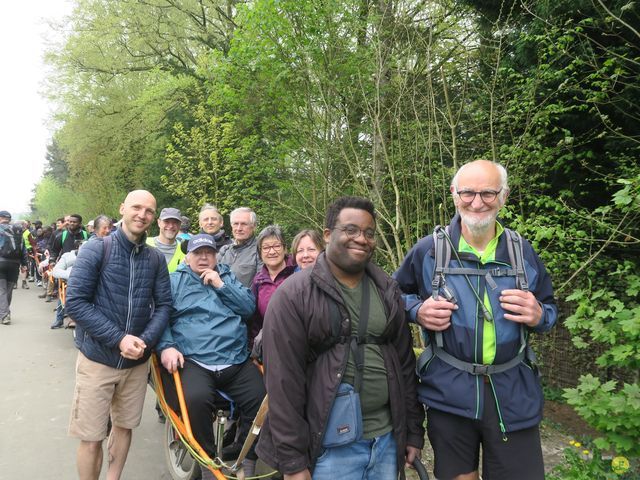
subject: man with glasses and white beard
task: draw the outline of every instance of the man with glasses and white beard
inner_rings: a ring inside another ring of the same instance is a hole
[[[446,228],[437,227],[434,234],[423,238],[412,248],[394,275],[405,295],[405,308],[408,320],[423,326],[427,349],[417,364],[421,380],[417,396],[427,407],[427,431],[434,450],[436,477],[442,480],[478,480],[479,446],[482,445],[482,473],[484,478],[498,479],[543,480],[544,471],[539,432],[543,402],[542,390],[527,338],[531,332],[541,333],[549,330],[556,322],[557,312],[550,278],[533,248],[516,233],[504,227],[497,217],[509,194],[506,170],[500,164],[478,159],[461,167],[453,178],[450,190],[458,213]]]

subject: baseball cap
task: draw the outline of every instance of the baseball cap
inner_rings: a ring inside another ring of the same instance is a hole
[[[161,220],[174,219],[180,222],[182,221],[181,213],[179,209],[173,208],[165,208],[161,210],[161,212],[159,218]]]
[[[187,254],[199,248],[203,247],[207,247],[212,248],[217,252],[217,247],[216,243],[214,239],[211,235],[205,234],[199,234],[194,236],[189,240],[187,248]]]
[[[0,217],[8,218],[10,219],[12,218],[10,213],[8,211],[4,210],[3,210],[1,211],[0,212]]]

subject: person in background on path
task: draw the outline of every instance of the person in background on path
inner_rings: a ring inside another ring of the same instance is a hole
[[[70,274],[76,259],[77,253],[84,241],[76,240],[75,249],[62,255],[53,269],[52,274],[55,280],[61,279],[68,283]],[[56,310],[56,316],[54,321],[49,328],[56,329],[64,327],[65,307],[59,297],[57,309]]]
[[[396,282],[371,261],[376,245],[376,222],[373,204],[365,198],[342,197],[329,206],[326,216],[324,234],[327,250],[318,256],[315,266],[298,272],[285,281],[273,294],[265,318],[263,330],[263,353],[269,410],[256,451],[262,460],[282,472],[285,480],[329,480],[340,478],[351,480],[394,480],[404,477],[404,465],[413,463],[424,443],[424,412],[416,396],[415,359],[409,327],[405,321],[402,299]],[[355,413],[352,423],[339,413],[344,400],[352,410],[361,411],[361,422]]]
[[[258,254],[257,247],[257,242],[255,236],[255,230],[257,226],[257,216],[254,211],[247,207],[239,207],[231,212],[230,217],[232,229],[233,243],[224,246],[220,248],[218,256],[218,262],[229,265],[236,276],[245,287],[250,287],[252,281],[255,275],[262,267],[262,262]]]
[[[152,194],[144,190],[137,190],[129,193],[120,207],[121,225],[113,235],[88,241],[79,252],[68,285],[66,306],[69,317],[76,321],[76,344],[79,350],[76,366],[76,382],[69,429],[69,434],[80,439],[77,455],[77,467],[80,480],[98,480],[101,471],[103,455],[102,444],[107,434],[107,425],[111,417],[112,426],[108,441],[109,461],[106,479],[115,480],[120,478],[129,450],[133,429],[140,424],[148,376],[148,358],[167,325],[171,309],[171,291],[166,263],[158,250],[146,246],[146,232],[155,218],[156,200]]]
[[[427,406],[427,429],[434,452],[436,477],[443,480],[477,480],[479,476],[479,449],[482,444],[482,476],[494,480],[544,480],[544,469],[539,430],[543,407],[543,398],[540,380],[527,343],[528,334],[548,331],[557,321],[557,312],[550,277],[541,261],[529,243],[517,237],[517,245],[512,231],[508,231],[497,218],[509,194],[507,172],[500,164],[484,160],[477,160],[462,166],[452,179],[450,190],[457,212],[447,229],[437,230],[438,246],[432,234],[424,237],[411,249],[394,275],[405,295],[407,319],[420,325],[427,337],[427,357],[420,371],[419,399]],[[444,242],[450,246],[451,258],[448,267],[439,261],[438,269],[448,270],[440,279],[434,277],[436,258],[441,257]],[[523,257],[520,266],[516,265],[518,257]]]
[[[149,246],[156,248],[164,256],[169,272],[170,273],[176,270],[185,257],[185,255],[180,247],[180,242],[176,240],[181,224],[181,212],[175,208],[163,208],[157,222],[159,229],[159,235],[156,237],[148,237],[146,241]]]
[[[57,219],[55,225],[55,229],[52,234],[47,245],[47,249],[49,253],[49,257],[53,247],[53,246],[57,236],[66,228],[68,220],[68,216],[64,216],[66,217],[61,217]]]
[[[27,271],[20,274],[22,280],[21,285],[21,289],[29,289],[28,281],[34,282],[34,279],[31,275],[33,262],[30,258],[36,253],[36,243],[31,231],[31,223],[27,220],[22,220],[21,223],[23,243],[27,251],[28,259]]]
[[[232,241],[223,229],[224,224],[223,217],[215,205],[206,203],[201,209],[199,215],[199,219],[200,233],[205,233],[211,235],[214,239],[218,248],[219,249],[224,246],[232,243]]]
[[[95,226],[94,227],[95,223],[94,220],[91,220],[86,224],[85,229],[87,233],[88,233],[90,238],[93,236],[94,236]]]
[[[36,233],[37,256],[37,264],[35,272],[36,284],[37,287],[43,287],[42,278],[42,270],[43,268],[41,264],[45,258],[45,254],[46,246],[51,235],[53,230],[51,226],[45,226],[38,229]]]
[[[177,239],[181,242],[186,240],[188,241],[192,236],[189,231],[191,227],[191,222],[189,217],[183,215],[181,218],[180,234],[179,232]]]
[[[316,230],[308,229],[303,229],[293,238],[291,251],[295,261],[296,267],[296,271],[304,269],[315,265],[316,260],[318,255],[325,250],[325,244],[323,238]]]
[[[98,215],[94,220],[94,232],[93,237],[102,238],[112,233],[112,229],[113,223],[112,219],[106,215]]]
[[[19,272],[26,273],[28,260],[27,253],[23,240],[21,226],[11,224],[11,214],[3,209],[0,213],[0,322],[4,325],[9,325],[11,322],[11,313],[10,309],[14,287],[17,283]]]
[[[61,255],[74,249],[75,242],[79,240],[88,240],[88,235],[82,226],[82,217],[78,214],[72,214],[68,216],[67,227],[57,234],[50,251],[50,264],[54,264]]]

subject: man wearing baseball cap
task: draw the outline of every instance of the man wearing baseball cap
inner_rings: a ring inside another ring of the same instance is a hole
[[[27,253],[22,236],[22,230],[10,224],[11,220],[11,214],[3,209],[0,213],[0,322],[5,325],[11,324],[10,307],[12,299],[13,289],[17,282],[19,271],[26,272],[27,262]]]
[[[183,390],[189,409],[191,424],[195,438],[212,458],[217,455],[211,420],[215,406],[213,400],[216,390],[221,390],[231,397],[241,412],[240,441],[244,441],[265,394],[262,377],[248,355],[247,322],[255,311],[255,301],[251,291],[238,280],[227,264],[217,264],[217,247],[214,238],[207,234],[197,234],[188,241],[186,260],[170,276],[173,301],[172,315],[157,347],[163,365],[166,371],[162,371],[167,401],[174,408],[179,407],[171,374],[180,368]],[[252,447],[243,465],[246,476],[252,476],[255,465],[256,455]],[[210,471],[203,467],[203,480],[213,478]]]
[[[155,248],[164,255],[170,273],[175,271],[178,266],[183,260],[185,255],[179,247],[180,245],[176,238],[180,232],[181,220],[181,213],[178,209],[170,207],[162,209],[158,220],[159,234],[157,237],[147,238],[146,244]]]

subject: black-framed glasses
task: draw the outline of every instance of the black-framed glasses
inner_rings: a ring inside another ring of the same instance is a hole
[[[261,248],[262,253],[266,253],[272,250],[277,253],[278,253],[282,250],[283,246],[281,243],[277,243],[279,244],[267,245],[262,245]]]
[[[480,195],[482,201],[486,203],[490,203],[494,201],[502,190],[502,188],[498,190],[490,190],[476,191],[468,190],[456,191],[456,193],[459,197],[464,203],[471,203],[476,199],[476,195]]]
[[[367,228],[363,230],[356,226],[357,225],[350,224],[346,225],[340,225],[333,228],[343,231],[350,239],[356,239],[362,234],[366,240],[370,241],[374,241],[376,237],[376,233],[374,229]]]

